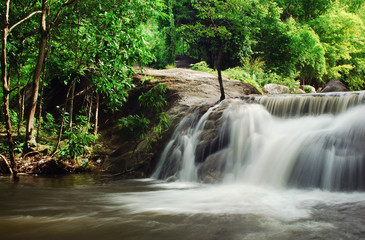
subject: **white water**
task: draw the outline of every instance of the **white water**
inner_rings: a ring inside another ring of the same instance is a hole
[[[344,92],[309,94],[303,94],[295,95],[291,94],[275,95],[249,96],[245,98],[248,100],[263,105],[271,113],[276,116],[284,117],[288,117],[308,115],[333,114],[337,114],[343,112],[352,107],[363,104],[365,103],[365,91],[359,91],[357,92]]]
[[[249,239],[254,240],[331,239],[365,239],[364,223],[365,193],[345,193],[316,190],[281,189],[239,183],[218,185],[194,183],[157,181],[152,179],[136,180],[121,180],[92,175],[72,175],[58,178],[46,178],[30,176],[21,176],[19,183],[10,182],[8,177],[0,176],[0,227],[1,239],[12,240],[81,239],[96,240],[100,239],[111,240],[123,239],[128,240],[155,240],[166,239],[185,240],[190,239],[199,240],[214,239],[237,240]]]
[[[365,200],[364,183],[365,105],[338,110],[334,115],[304,116],[307,112],[296,114],[296,118],[275,118],[263,106],[256,104],[247,104],[239,100],[221,102],[202,116],[194,111],[180,123],[162,155],[153,177],[162,179],[177,180],[173,182],[153,179],[137,180],[122,180],[83,175],[74,175],[57,178],[45,178],[30,176],[21,176],[19,183],[10,182],[8,177],[0,176],[0,239],[19,239],[40,240],[44,239],[133,240],[139,239],[212,240],[216,239],[237,240],[348,239],[365,239]],[[217,180],[220,184],[205,184],[201,181]]]
[[[353,104],[346,104],[348,111],[345,107],[337,108],[336,115],[326,114],[311,116],[298,116],[308,113],[306,109],[303,113],[298,112],[295,118],[280,118],[272,116],[261,104],[248,104],[240,100],[233,100],[225,101],[209,110],[202,116],[197,124],[186,125],[194,114],[186,118],[183,125],[179,126],[169,144],[165,149],[157,169],[152,177],[166,179],[172,176],[177,180],[194,182],[214,178],[224,183],[240,183],[267,186],[277,188],[317,188],[335,191],[365,190],[365,106],[362,102],[363,96],[361,92],[354,95],[344,95],[345,102]],[[208,140],[203,133],[209,131],[214,131],[215,137],[210,140],[220,143],[199,148],[199,144]],[[334,106],[339,100],[335,98],[330,98],[334,101],[325,100],[325,105]],[[212,130],[212,117],[217,127]],[[197,161],[197,155],[204,158]],[[312,100],[318,103],[318,97]]]

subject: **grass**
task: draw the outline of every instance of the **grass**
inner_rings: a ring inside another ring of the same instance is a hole
[[[276,73],[272,72],[267,72],[265,69],[265,63],[259,58],[257,59],[247,58],[242,61],[242,65],[238,67],[227,69],[221,72],[223,76],[230,79],[248,83],[252,85],[257,88],[257,90],[263,93],[262,88],[267,84],[273,83],[283,85],[288,87],[293,94],[299,87],[299,82],[294,80],[296,76],[285,77],[281,76]],[[217,71],[209,67],[206,62],[203,61],[192,65],[191,69],[199,71],[211,73],[216,74]]]

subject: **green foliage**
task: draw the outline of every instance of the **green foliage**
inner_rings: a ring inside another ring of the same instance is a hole
[[[90,128],[89,124],[87,122],[87,117],[80,115],[76,116],[76,121],[72,129],[64,132],[65,138],[63,142],[62,146],[58,152],[60,158],[72,159],[74,160],[82,156],[86,155],[88,146],[89,146],[96,141],[97,137],[93,134],[89,132]]]
[[[294,80],[297,75],[293,75],[289,77],[284,77],[272,72],[266,71],[265,66],[265,62],[260,58],[255,59],[249,58],[245,58],[242,62],[242,66],[228,69],[223,72],[223,76],[232,79],[248,83],[252,85],[259,91],[263,94],[262,88],[267,84],[273,83],[278,84],[284,85],[289,87],[292,93],[295,93],[295,91],[299,86],[298,81]]]
[[[323,76],[326,72],[325,49],[320,41],[319,37],[310,27],[306,26],[298,26],[293,19],[289,19],[288,23],[289,29],[288,34],[290,41],[290,51],[293,55],[291,63],[293,67],[293,71],[300,72],[299,77],[303,83],[307,84],[311,84],[314,82],[321,82]]]
[[[149,130],[150,120],[144,117],[145,116],[135,115],[129,115],[129,116],[121,118],[118,123],[120,128],[121,128],[121,134],[126,137],[131,138],[135,137],[137,135],[141,139],[145,139],[148,131]]]
[[[303,90],[307,93],[312,93],[312,88],[310,87],[304,87]]]
[[[348,83],[349,88],[353,90],[358,90],[362,89],[364,80],[365,66],[364,55],[365,57],[365,37],[363,33],[365,32],[365,24],[363,20],[354,14],[346,12],[342,9],[334,9],[330,11],[314,20],[311,24],[313,28],[318,34],[325,49],[325,53],[327,68],[326,79],[341,79]]]
[[[44,118],[43,125],[43,129],[48,132],[57,132],[57,131],[59,128],[59,124],[57,124],[55,119],[53,115],[50,113],[46,113],[45,120]]]
[[[214,73],[215,71],[214,69],[210,68],[206,62],[204,61],[200,61],[202,62],[199,62],[195,64],[191,65],[191,69],[194,70],[200,71],[203,72]]]
[[[166,92],[166,86],[163,84],[157,84],[157,85],[146,93],[142,93],[139,97],[139,102],[142,108],[143,108],[158,112],[162,112],[167,103],[164,97],[164,95]]]
[[[10,110],[10,121],[12,125],[14,125],[18,124],[19,119],[18,114],[15,110],[11,109]]]
[[[170,122],[169,118],[164,111],[164,109],[167,105],[164,95],[167,90],[165,84],[158,84],[146,93],[142,93],[139,97],[139,104],[141,108],[141,114],[131,115],[124,117],[119,120],[119,127],[120,127],[122,136],[133,138],[137,140],[147,140],[148,144],[147,148],[151,148],[151,143],[155,142],[161,138],[161,134],[163,130],[168,128]],[[153,134],[148,134],[151,127],[151,121],[153,125]],[[150,118],[145,117],[146,114],[150,115]]]
[[[316,18],[326,12],[331,6],[334,1],[332,0],[275,0],[278,4],[283,10],[283,18],[286,19],[292,17],[301,21],[309,21]]]

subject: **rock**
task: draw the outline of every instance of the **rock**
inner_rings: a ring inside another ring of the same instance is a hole
[[[263,92],[267,94],[286,94],[290,93],[290,89],[286,86],[281,85],[277,84],[268,84],[263,87]]]
[[[198,168],[198,176],[199,180],[205,183],[212,183],[219,182],[222,178],[225,166],[225,157],[224,157],[226,153],[225,151],[220,151],[216,153],[209,156],[204,163],[201,164]]]
[[[298,94],[303,94],[307,93],[303,90],[299,88],[297,89],[295,89],[295,93]]]
[[[117,138],[121,141],[110,142],[111,148],[115,150],[103,164],[103,169],[108,172],[120,174],[125,177],[147,177],[152,173],[156,165],[165,146],[173,133],[174,129],[187,114],[191,114],[192,111],[198,111],[199,117],[206,112],[210,107],[215,105],[219,100],[220,94],[218,79],[217,75],[193,70],[178,68],[165,70],[145,69],[144,72],[147,76],[152,76],[154,80],[148,83],[152,85],[160,83],[166,85],[168,92],[166,99],[169,104],[169,109],[165,110],[170,119],[170,128],[161,134],[161,139],[152,144],[151,148],[147,149],[147,141],[142,141],[136,145],[129,139],[122,139],[116,135],[116,131],[109,131],[104,133],[103,137],[106,141]],[[251,94],[261,94],[258,90],[250,84],[233,80],[223,79],[226,96],[226,98],[237,98]],[[206,130],[203,134],[208,140],[216,138],[216,125],[222,115],[221,111],[210,116],[209,121],[206,126]],[[211,154],[215,153],[219,149],[218,145],[222,143],[217,138],[216,141],[207,141],[199,146],[201,161]],[[186,127],[197,123],[195,118],[190,122],[186,122]],[[153,133],[153,128],[147,135],[151,137]],[[130,103],[130,108],[135,108],[135,104]],[[143,78],[143,75],[138,75],[138,78]],[[174,172],[176,169],[170,171]]]
[[[321,91],[322,93],[329,92],[340,92],[349,91],[348,89],[341,81],[337,80],[332,80],[328,82],[324,86]]]

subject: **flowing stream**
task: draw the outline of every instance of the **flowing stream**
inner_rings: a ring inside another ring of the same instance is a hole
[[[187,114],[178,126],[162,154],[155,172],[150,179],[138,180],[125,180],[97,175],[76,175],[50,178],[29,176],[21,176],[19,183],[12,183],[7,176],[0,176],[0,239],[8,240],[15,239],[104,239],[175,239],[213,240],[264,239],[276,240],[297,239],[365,239],[365,100],[363,92],[351,93],[322,94],[295,96],[260,96],[225,101],[212,107],[198,107]]]

